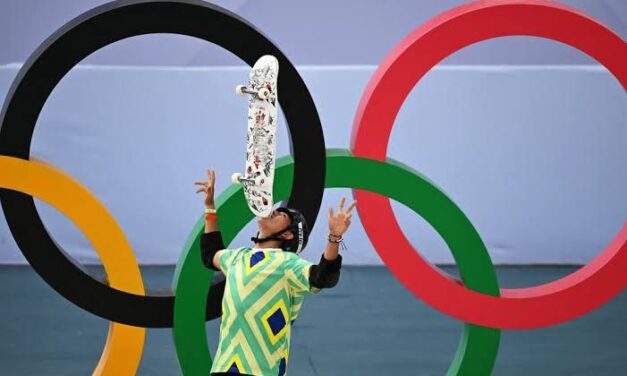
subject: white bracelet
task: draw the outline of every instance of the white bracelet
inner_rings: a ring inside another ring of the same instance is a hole
[[[341,235],[336,235],[329,233],[328,237],[328,241],[334,243],[338,244],[342,242],[342,240],[343,240]]]
[[[330,233],[329,233],[328,237],[328,241],[331,243],[338,244],[342,249],[346,250],[347,248],[345,244],[344,243],[342,235],[334,235]]]
[[[205,214],[216,214],[216,209],[205,208],[204,211]]]

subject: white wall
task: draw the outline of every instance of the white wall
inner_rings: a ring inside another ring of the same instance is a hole
[[[388,51],[412,30],[433,17],[468,0],[341,0],[296,1],[292,0],[214,0],[212,2],[229,10],[248,20],[275,42],[295,64],[326,65],[377,65],[387,55]],[[0,5],[0,64],[24,62],[36,47],[57,29],[78,15],[110,0],[1,0]],[[120,65],[214,66],[237,64],[237,59],[200,41],[180,36],[160,34],[135,38],[119,42],[86,60],[89,64]],[[445,62],[453,64],[593,64],[592,60],[561,44],[536,38],[512,37],[488,41],[454,55]],[[624,38],[627,38],[627,0],[559,0],[560,3],[582,11],[606,25]]]
[[[392,135],[389,155],[424,173],[452,197],[477,227],[496,263],[584,263],[604,247],[627,219],[627,129],[625,119],[627,96],[616,80],[601,67],[581,66],[443,66],[431,71],[412,92],[402,109]],[[218,170],[218,193],[229,184],[229,175],[244,168],[245,100],[234,95],[234,86],[246,78],[245,67],[183,68],[83,66],[73,69],[54,91],[38,122],[33,144],[33,155],[54,164],[81,181],[104,202],[125,231],[140,262],[148,264],[174,263],[190,230],[202,211],[202,198],[194,193],[193,181],[204,178],[204,170],[210,166]],[[328,147],[348,147],[355,107],[375,66],[298,66],[320,111]],[[397,204],[395,211],[413,243],[433,262],[446,263],[453,262],[443,242],[420,218]],[[97,262],[95,253],[67,220],[41,203],[42,216],[53,237],[73,255],[83,262]],[[344,255],[349,264],[380,264],[358,220],[346,239],[350,248]],[[349,190],[327,190],[323,209],[305,257],[317,260],[324,239],[326,206],[335,205],[341,194],[351,195]],[[0,213],[0,263],[24,263]],[[1,103],[19,67],[0,67],[0,101]],[[279,156],[288,153],[287,133],[280,117]],[[255,226],[251,223],[236,241],[245,245]]]

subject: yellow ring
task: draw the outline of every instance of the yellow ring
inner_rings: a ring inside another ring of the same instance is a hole
[[[106,208],[91,192],[77,181],[57,168],[36,160],[29,161],[0,155],[0,187],[28,194],[51,205],[63,213],[78,227],[91,243],[102,261],[110,287],[138,295],[145,295],[142,279],[139,267],[130,245],[123,232]],[[111,322],[107,339],[102,355],[92,375],[103,376],[136,375],[142,355],[146,329]]]

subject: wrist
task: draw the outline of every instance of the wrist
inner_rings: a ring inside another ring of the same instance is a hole
[[[332,233],[334,232],[329,232],[328,237],[328,241],[332,243],[340,243],[342,240],[342,236],[341,234],[339,235]]]
[[[342,235],[334,235],[331,231],[328,236],[328,242],[335,245],[336,246],[340,247],[340,245],[343,249],[347,249],[347,248],[343,241]],[[337,252],[337,249],[334,251]]]
[[[207,205],[205,209],[204,208],[204,213],[207,214],[216,214],[216,211],[215,206],[211,205]]]

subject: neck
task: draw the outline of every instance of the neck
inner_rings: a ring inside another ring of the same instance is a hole
[[[281,244],[282,242],[278,240],[268,240],[266,241],[260,242],[256,242],[253,247],[255,248],[262,249],[277,248],[281,248]],[[260,229],[259,233],[258,234],[258,238],[262,239],[270,235],[271,234],[265,234],[263,230]]]
[[[277,248],[281,248],[281,242],[276,240],[270,240],[260,243],[258,242],[254,244],[254,248],[261,249]]]

